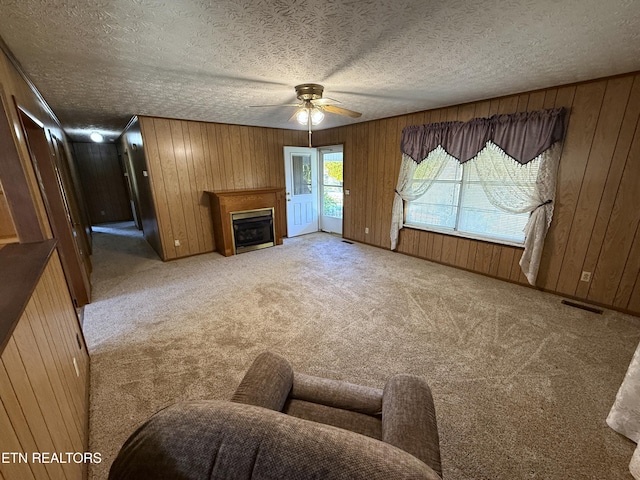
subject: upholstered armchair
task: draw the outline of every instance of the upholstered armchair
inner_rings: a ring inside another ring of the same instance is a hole
[[[390,378],[382,390],[293,372],[291,365],[280,356],[267,352],[257,357],[238,387],[230,402],[218,401],[183,402],[161,410],[144,423],[125,443],[111,467],[109,479],[176,479],[180,480],[235,479],[321,480],[334,479],[365,480],[418,479],[439,480],[441,473],[438,435],[434,407],[429,387],[422,378],[411,375],[396,375]]]

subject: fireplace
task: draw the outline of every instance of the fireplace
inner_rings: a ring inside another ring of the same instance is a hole
[[[226,257],[236,254],[233,221],[231,217],[231,213],[240,214],[252,211],[260,212],[266,209],[271,211],[276,246],[283,244],[283,238],[286,233],[286,210],[285,189],[281,187],[267,187],[252,189],[217,191],[207,191],[210,201],[215,247],[218,252]],[[244,248],[239,251],[246,251]]]
[[[242,253],[268,247],[275,245],[274,214],[274,208],[263,208],[263,209],[235,212],[230,213],[231,217],[234,253]]]

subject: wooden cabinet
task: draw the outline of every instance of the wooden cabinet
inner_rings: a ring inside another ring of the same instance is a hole
[[[276,245],[282,245],[285,234],[285,188],[262,188],[257,189],[219,191],[215,192],[211,191],[206,192],[210,198],[211,210],[216,251],[225,256],[230,256],[234,254],[231,220],[230,213],[265,208],[274,208],[275,241]]]

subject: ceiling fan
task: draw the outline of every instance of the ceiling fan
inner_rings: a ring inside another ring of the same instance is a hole
[[[298,103],[275,105],[257,105],[254,107],[273,107],[277,106],[298,107],[289,120],[290,121],[297,120],[299,124],[308,125],[309,139],[309,147],[311,147],[311,141],[312,125],[317,125],[323,120],[325,112],[346,116],[353,118],[358,118],[363,114],[332,104],[335,103],[341,103],[336,100],[328,98],[323,98],[324,86],[317,84],[310,83],[308,84],[300,84],[295,87]]]

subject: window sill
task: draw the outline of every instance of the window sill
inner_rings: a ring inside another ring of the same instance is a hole
[[[495,244],[502,245],[524,249],[524,244],[516,242],[486,237],[465,232],[461,232],[447,229],[440,229],[433,227],[427,227],[414,224],[408,224],[404,223],[402,227],[418,230],[463,238]]]

